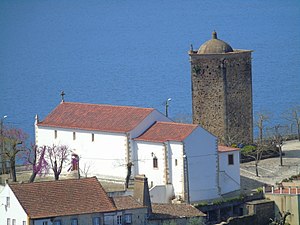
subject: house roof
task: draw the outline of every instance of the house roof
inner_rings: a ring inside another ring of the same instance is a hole
[[[82,214],[100,212],[108,212],[117,210],[113,203],[106,193],[96,177],[91,178],[52,181],[16,184],[8,184],[16,197],[27,214],[32,219],[36,219],[40,218]]]
[[[159,142],[172,141],[182,141],[194,131],[198,126],[193,124],[188,124],[169,122],[157,122],[147,130],[140,136],[136,138],[135,139],[135,140],[144,141]]]
[[[224,152],[239,151],[240,149],[241,148],[237,148],[225,146],[219,145],[218,148],[218,152]]]
[[[131,196],[117,196],[112,198],[113,201],[118,210],[132,209],[141,208],[145,208],[145,206],[144,206],[136,200]]]
[[[154,204],[156,203],[152,204],[152,213],[151,219],[162,219],[179,218],[183,218],[198,217],[205,216],[207,215],[197,209],[193,206],[188,204]]]
[[[156,109],[150,108],[141,108],[129,106],[115,106],[111,105],[91,104],[84,103],[62,102],[42,121],[38,123],[38,126],[47,127],[55,127],[76,129],[91,130],[99,131],[116,132],[127,132],[133,129],[146,118],[149,114]]]

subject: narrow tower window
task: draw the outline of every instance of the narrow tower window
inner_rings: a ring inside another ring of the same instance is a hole
[[[57,130],[54,130],[54,138],[57,139]]]
[[[153,168],[158,168],[158,160],[156,156],[153,158]]]
[[[76,132],[73,132],[73,140],[76,140]]]
[[[92,133],[92,142],[94,142],[94,133]]]

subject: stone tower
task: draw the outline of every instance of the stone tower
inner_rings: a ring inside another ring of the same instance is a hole
[[[189,52],[191,66],[192,98],[193,123],[198,124],[219,138],[219,143],[225,144],[240,143],[252,143],[253,139],[253,121],[252,98],[252,83],[251,56],[252,50],[246,50],[234,49],[227,43],[217,38],[217,33],[213,31],[212,39],[206,42],[196,52],[192,48]]]

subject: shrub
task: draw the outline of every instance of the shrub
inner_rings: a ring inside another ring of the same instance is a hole
[[[241,153],[244,155],[248,155],[255,151],[256,149],[256,147],[252,145],[247,145],[245,146],[241,149]]]

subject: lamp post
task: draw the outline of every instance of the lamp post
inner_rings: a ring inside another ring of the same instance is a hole
[[[6,165],[4,157],[4,143],[3,128],[4,119],[7,118],[7,115],[4,115],[0,120],[0,124],[1,140],[1,164],[2,174],[5,174],[6,172]]]
[[[165,114],[167,118],[168,116],[168,111],[169,103],[171,100],[171,98],[168,98],[165,103]]]

